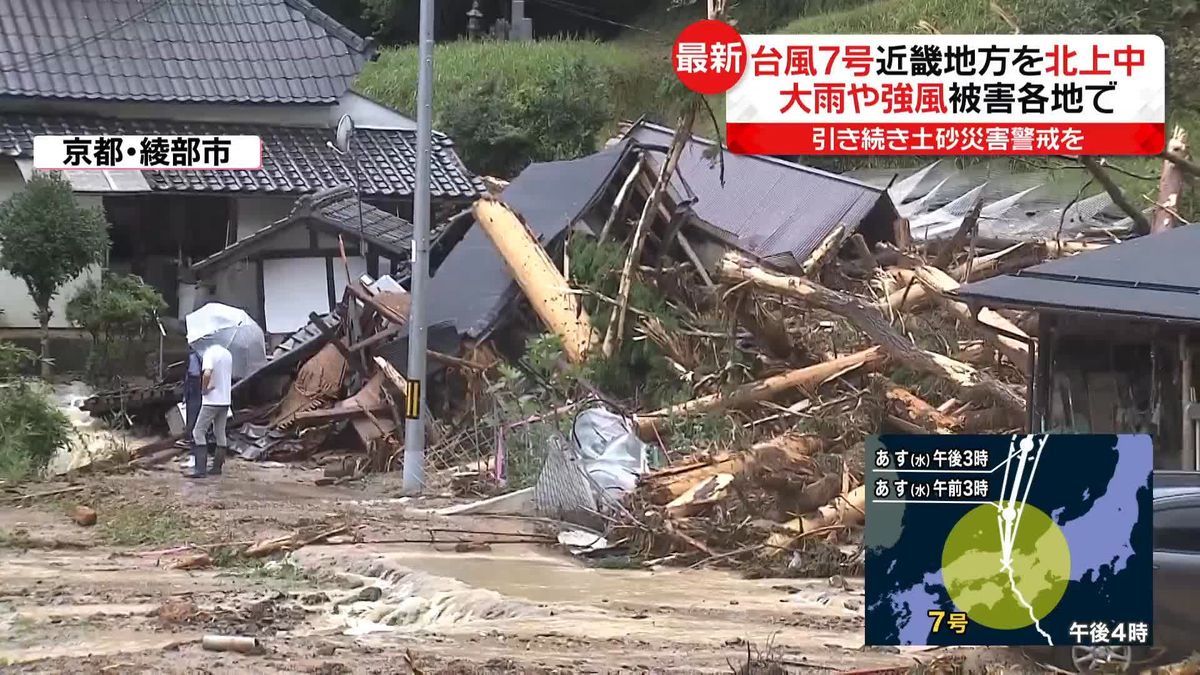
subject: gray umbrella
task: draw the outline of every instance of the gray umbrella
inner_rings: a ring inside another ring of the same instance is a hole
[[[232,356],[233,379],[242,379],[266,364],[264,333],[255,321],[243,310],[218,303],[208,303],[186,317],[187,340],[190,347],[201,354],[211,345],[220,345],[229,350]]]

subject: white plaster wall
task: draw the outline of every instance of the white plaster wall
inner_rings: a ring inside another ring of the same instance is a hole
[[[3,312],[0,316],[0,327],[11,328],[38,328],[38,323],[34,315],[36,308],[23,282],[0,270],[0,308]],[[97,266],[86,271],[78,278],[62,287],[51,303],[52,315],[50,326],[54,328],[67,328],[71,327],[65,316],[65,306],[74,293],[87,279],[98,277],[101,269]],[[24,180],[14,161],[4,157],[0,162],[0,202],[24,189]],[[102,207],[102,198],[97,195],[76,195],[80,205]]]
[[[295,203],[295,199],[288,197],[237,197],[235,206],[237,217],[237,238],[240,240],[277,221],[287,217]]]

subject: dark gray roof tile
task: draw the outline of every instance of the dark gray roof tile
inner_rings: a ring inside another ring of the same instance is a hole
[[[324,128],[145,120],[119,120],[110,118],[15,115],[0,115],[0,155],[31,157],[33,138],[38,135],[255,135],[261,137],[264,151],[262,171],[144,171],[147,181],[154,190],[211,192],[242,191],[283,194],[305,194],[352,183],[348,162],[326,145],[333,137],[333,130]],[[364,197],[411,197],[415,187],[415,131],[359,129],[355,136],[356,172]],[[447,137],[435,133],[432,195],[436,198],[473,199],[485,191],[482,182],[462,165]]]
[[[308,0],[0,0],[0,96],[65,99],[263,103],[331,103],[343,95],[373,52],[373,46],[314,7]]]

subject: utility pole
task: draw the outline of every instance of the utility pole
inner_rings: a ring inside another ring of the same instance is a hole
[[[403,473],[403,492],[410,495],[418,494],[425,486],[425,390],[427,347],[427,322],[426,318],[431,207],[432,102],[433,14],[433,0],[420,0],[417,105],[417,158],[411,269],[411,306],[408,324],[409,344],[407,379],[409,383],[407,395],[417,401],[407,401],[406,409],[412,412],[406,422]]]

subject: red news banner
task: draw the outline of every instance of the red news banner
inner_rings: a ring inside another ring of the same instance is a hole
[[[1144,35],[866,35],[740,35],[731,27],[718,21],[701,21],[682,31],[672,55],[679,80],[695,91],[707,94],[726,93],[727,144],[733,152],[749,154],[846,155],[1154,155],[1165,146],[1165,49],[1160,37]]]

